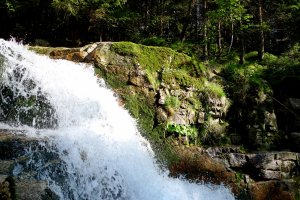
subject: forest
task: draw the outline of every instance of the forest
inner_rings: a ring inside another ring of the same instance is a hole
[[[218,58],[228,55],[232,52],[238,52],[240,58],[239,63],[244,63],[245,52],[258,51],[258,60],[262,60],[266,51],[275,54],[281,54],[299,42],[300,34],[299,30],[300,18],[300,2],[296,0],[215,0],[142,0],[138,1],[130,0],[29,0],[25,1],[17,0],[0,0],[0,15],[1,25],[0,38],[8,39],[12,37],[33,45],[50,46],[67,46],[71,47],[80,46],[93,42],[102,41],[130,41],[147,45],[158,46],[166,46],[188,54],[204,61]]]

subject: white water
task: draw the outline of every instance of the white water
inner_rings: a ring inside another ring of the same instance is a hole
[[[5,55],[5,68],[2,79],[5,84],[13,88],[15,92],[24,95],[38,95],[39,91],[45,95],[56,112],[58,120],[58,126],[54,129],[35,129],[24,126],[20,129],[28,128],[26,134],[37,137],[47,137],[54,151],[58,152],[61,159],[66,163],[67,183],[68,193],[45,172],[42,177],[48,180],[51,189],[55,191],[62,199],[86,199],[90,200],[105,199],[156,200],[200,200],[235,199],[229,190],[223,186],[216,186],[205,184],[200,185],[183,180],[168,177],[168,172],[160,170],[154,159],[153,153],[147,141],[141,137],[137,130],[135,121],[131,118],[127,111],[119,106],[113,92],[108,89],[94,76],[93,67],[60,60],[52,60],[29,51],[24,47],[12,41],[8,42],[0,39],[0,56]],[[15,69],[23,70],[23,75],[21,80],[9,78]],[[37,86],[28,90],[23,84],[27,79],[34,80]],[[5,124],[0,124],[0,128],[8,128]]]

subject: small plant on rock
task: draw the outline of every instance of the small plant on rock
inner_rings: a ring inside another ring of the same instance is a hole
[[[172,123],[168,123],[166,128],[167,132],[171,133],[175,133],[178,134],[180,144],[183,139],[184,144],[189,145],[191,140],[195,145],[197,142],[198,132],[196,128],[192,126],[188,125],[184,125]]]

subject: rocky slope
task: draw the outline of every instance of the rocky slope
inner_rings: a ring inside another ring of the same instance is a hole
[[[150,47],[124,42],[119,43],[95,43],[79,48],[68,49],[64,48],[30,47],[36,52],[48,55],[53,58],[89,63],[94,65],[96,74],[105,79],[106,83],[119,95],[120,104],[129,110],[132,116],[136,118],[142,133],[152,141],[154,146],[158,149],[158,155],[162,155],[167,162],[172,175],[184,174],[187,178],[227,184],[231,186],[239,199],[292,199],[299,198],[299,165],[299,154],[287,151],[279,151],[287,148],[286,142],[292,141],[289,149],[299,151],[298,118],[290,112],[299,113],[298,97],[286,95],[283,100],[280,99],[281,106],[275,103],[273,90],[269,84],[263,81],[250,83],[238,76],[232,76],[233,72],[226,70],[214,73],[204,70],[202,65],[194,61],[189,57],[167,48],[155,47]],[[286,115],[292,120],[286,122],[288,128],[282,130],[283,124],[277,121]],[[242,144],[252,151],[246,152],[243,147],[233,146]],[[272,151],[256,151],[261,149],[276,150],[276,152]],[[222,88],[226,88],[226,94]],[[2,181],[5,187],[6,183]]]

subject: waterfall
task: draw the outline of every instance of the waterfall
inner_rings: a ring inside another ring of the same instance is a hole
[[[13,98],[5,98],[3,94],[4,88],[8,88],[12,95],[20,97],[26,103],[21,103],[9,122],[0,124],[0,128],[9,127],[25,130],[26,135],[33,137],[46,138],[47,144],[41,144],[50,152],[57,154],[62,162],[59,176],[63,177],[63,183],[48,170],[40,171],[40,178],[47,180],[50,188],[62,199],[86,199],[90,200],[107,199],[150,200],[195,200],[235,199],[227,187],[208,184],[197,184],[181,179],[168,177],[168,171],[160,169],[155,160],[154,155],[147,140],[140,135],[135,121],[126,110],[119,106],[114,93],[106,87],[104,81],[94,76],[93,66],[62,60],[53,60],[45,56],[38,55],[28,50],[24,46],[13,41],[5,41],[0,38],[0,65],[1,101],[9,106]],[[34,161],[36,165],[44,165],[41,161]],[[0,112],[7,118],[4,107]],[[39,102],[33,105],[32,101]],[[24,116],[29,118],[24,120]]]

